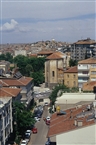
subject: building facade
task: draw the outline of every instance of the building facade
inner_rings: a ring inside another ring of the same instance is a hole
[[[12,121],[12,98],[10,97],[3,97],[1,98],[0,96],[0,145],[6,145],[6,143],[9,137],[13,130]]]
[[[96,81],[96,58],[94,57],[84,60],[78,62],[78,87],[82,88],[83,84],[84,83],[94,81]]]
[[[78,73],[77,66],[73,66],[75,67],[70,67],[68,70],[64,71],[64,85],[68,86],[69,88],[78,87]]]
[[[21,93],[20,91],[21,96],[22,96],[20,101],[26,104],[26,106],[29,106],[31,102],[32,100],[33,102],[34,96],[34,92],[33,88],[34,86],[33,79],[29,77],[22,77],[18,79],[0,79],[0,84],[4,87],[16,89],[16,88],[21,89]]]
[[[58,72],[62,69],[66,68],[66,61],[67,59],[66,54],[64,54],[60,52],[55,52],[46,58],[45,67],[45,86],[51,88],[52,88],[56,85],[61,82],[64,82],[64,78],[62,76],[61,79],[59,75],[58,77]]]
[[[71,53],[71,59],[79,61],[77,60],[85,60],[83,59],[88,58],[96,56],[96,41],[94,40],[89,39],[91,38],[86,38],[88,39],[79,40],[75,43],[72,44],[70,49]]]

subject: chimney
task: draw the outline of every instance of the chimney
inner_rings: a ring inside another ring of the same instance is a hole
[[[77,121],[77,126],[80,127],[83,125],[83,121],[82,120],[78,120],[80,121]]]

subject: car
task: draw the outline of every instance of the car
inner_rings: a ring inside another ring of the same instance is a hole
[[[43,106],[41,105],[39,105],[37,106],[38,110],[43,111]]]
[[[39,118],[41,118],[41,117],[43,113],[43,111],[38,110],[35,115]]]
[[[32,132],[31,130],[26,130],[25,135],[29,135],[30,136]]]
[[[46,120],[46,125],[50,125],[50,120]]]
[[[35,121],[39,122],[40,121],[40,117],[39,119],[36,115],[36,117],[34,117]]]
[[[37,133],[37,128],[34,126],[32,129],[33,134],[34,133]]]
[[[22,140],[20,145],[27,145],[29,143],[25,140]]]
[[[30,140],[30,135],[27,134],[26,133],[24,138],[27,142],[27,144]]]
[[[48,102],[45,102],[44,105],[47,106],[48,106]]]
[[[50,116],[48,116],[47,115],[46,120],[50,120]]]

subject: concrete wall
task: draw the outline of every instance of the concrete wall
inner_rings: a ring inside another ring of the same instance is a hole
[[[56,104],[67,104],[65,103],[69,104],[73,104],[77,103],[81,101],[93,101],[95,98],[95,94],[91,93],[63,93],[63,95],[62,96],[57,98]]]
[[[96,145],[96,124],[94,125],[92,125],[87,127],[81,128],[77,128],[76,130],[67,132],[65,133],[60,134],[56,136],[56,141],[57,145]]]

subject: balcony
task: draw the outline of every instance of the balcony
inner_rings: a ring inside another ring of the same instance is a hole
[[[88,74],[78,73],[78,77],[89,77],[90,76],[89,72]]]
[[[78,83],[84,83],[88,81],[88,79],[78,79]]]
[[[78,64],[78,71],[81,70],[89,70],[90,68],[90,66],[85,66],[81,65],[79,66]]]

